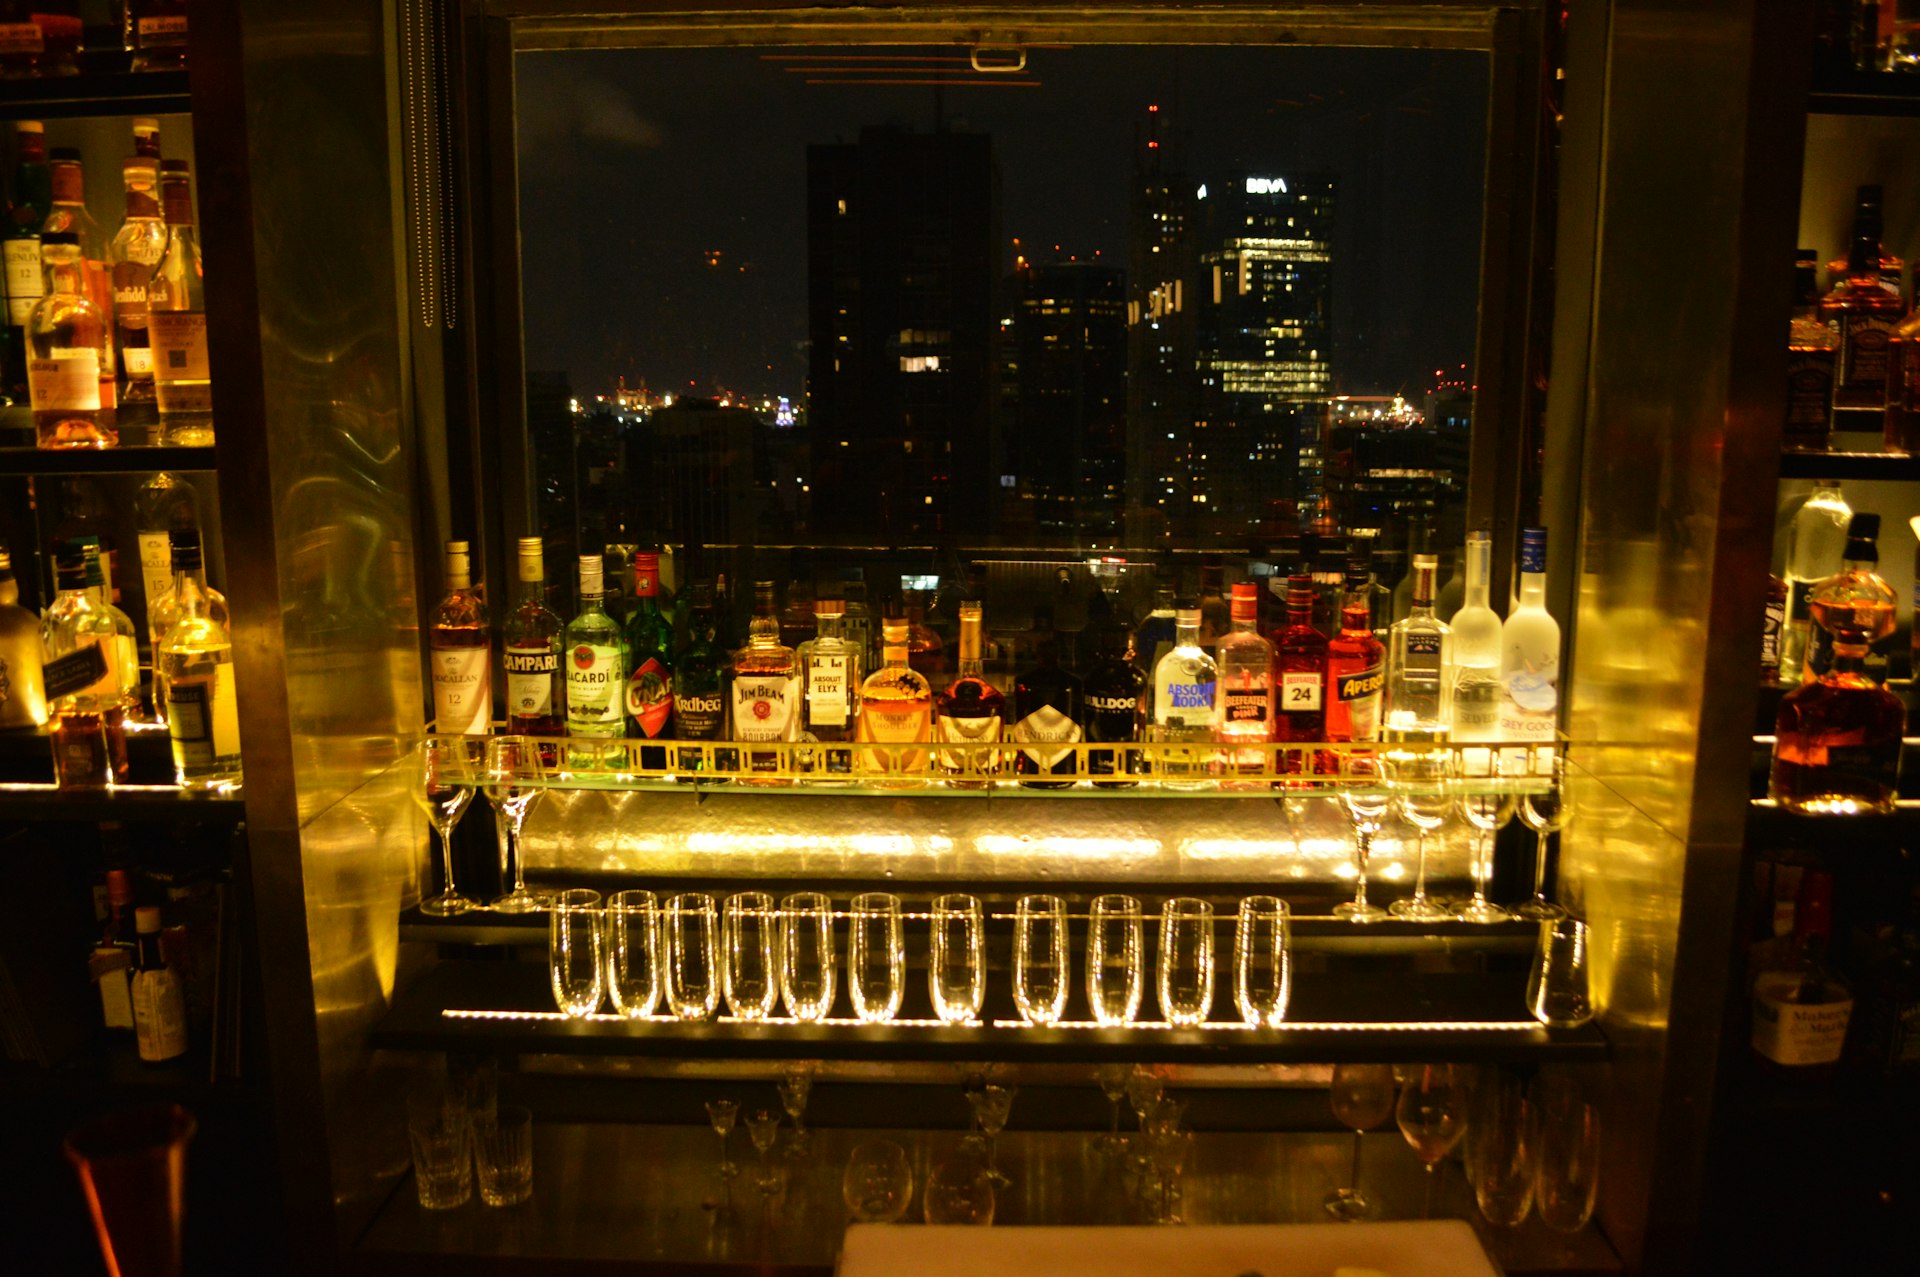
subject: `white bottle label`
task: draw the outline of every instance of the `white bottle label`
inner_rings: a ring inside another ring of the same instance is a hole
[[[558,656],[547,646],[521,648],[507,646],[503,656],[506,684],[508,714],[528,717],[545,716],[552,713],[552,676],[559,668]]]
[[[98,353],[94,350],[63,349],[48,357],[35,357],[28,360],[28,376],[30,400],[34,411],[97,411],[101,408]]]
[[[0,258],[4,259],[5,281],[10,325],[23,328],[29,321],[34,308],[44,295],[44,283],[39,238],[8,238],[0,247]]]
[[[790,675],[736,675],[733,686],[733,714],[735,737],[742,741],[786,741],[794,738],[797,679]]]
[[[1044,705],[1013,725],[1008,734],[1011,741],[1024,745],[1035,743],[1062,743],[1070,745],[1081,741],[1082,727],[1053,705]],[[1071,749],[1049,749],[1028,747],[1020,751],[1032,762],[1044,770],[1049,770],[1071,755]]]
[[[221,759],[239,756],[239,740],[233,666],[229,661],[218,666],[212,679],[168,680],[165,685],[167,720],[176,763],[183,768],[213,766]]]
[[[163,384],[176,381],[206,381],[211,377],[207,343],[207,318],[204,312],[155,310],[148,315],[156,379]]]
[[[1501,711],[1500,734],[1502,738],[1521,741],[1552,741],[1557,719],[1557,656],[1550,653],[1528,662],[1520,651],[1509,654],[1507,670],[1503,675],[1503,695]]]
[[[37,55],[44,52],[44,41],[40,26],[31,22],[0,23],[0,54],[21,55]]]
[[[1325,675],[1310,671],[1297,671],[1281,673],[1282,711],[1308,713],[1319,712],[1323,706]]]
[[[431,655],[436,731],[446,734],[487,734],[490,720],[490,648],[484,646],[434,649]]]
[[[141,1059],[152,1062],[173,1059],[185,1053],[188,1047],[184,996],[178,978],[171,969],[163,968],[136,972],[132,981],[133,1012],[138,1052]]]
[[[152,376],[154,367],[151,347],[122,345],[121,350],[126,372],[131,378],[148,378]]]
[[[845,726],[848,720],[848,662],[843,655],[827,655],[810,657],[807,672],[807,710],[809,722],[817,726]]]
[[[138,534],[138,545],[147,609],[150,619],[157,604],[171,593],[173,582],[170,537],[166,531],[156,532],[142,532]]]
[[[1803,980],[1798,972],[1769,972],[1756,979],[1753,1001],[1752,1045],[1763,1056],[1787,1067],[1832,1064],[1840,1058],[1853,1004],[1850,998],[1825,1003],[1805,1004],[1792,1001]]]
[[[621,647],[611,644],[576,644],[565,653],[568,723],[575,728],[603,728],[616,735],[623,723],[625,681]]]
[[[188,39],[188,17],[184,15],[166,15],[138,18],[136,26],[136,43],[141,48],[184,45]]]

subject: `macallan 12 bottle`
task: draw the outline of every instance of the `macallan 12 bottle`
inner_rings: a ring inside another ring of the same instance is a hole
[[[1004,695],[983,676],[982,653],[982,604],[967,600],[958,604],[958,672],[954,680],[938,693],[934,734],[940,742],[975,747],[967,749],[939,751],[939,767],[952,787],[976,789],[988,787],[996,768],[991,747],[999,742],[1003,726]]]
[[[628,627],[630,672],[625,695],[630,737],[668,740],[672,706],[673,671],[671,657],[673,630],[672,619],[661,610],[658,601],[659,554],[641,551],[631,557],[635,595]],[[639,757],[642,768],[665,769],[668,765],[665,747],[642,747]]]
[[[512,610],[502,620],[503,671],[506,693],[506,729],[509,734],[556,737],[565,733],[565,683],[562,665],[563,621],[546,603],[542,537],[522,537],[518,543],[518,596]]]
[[[926,679],[908,666],[908,626],[903,618],[889,618],[883,622],[883,665],[862,682],[858,740],[878,745],[907,746],[928,742],[932,733],[932,691]],[[927,770],[929,762],[926,750],[894,748],[862,751],[862,767],[869,772],[895,775],[901,779],[875,781],[882,785],[898,787],[917,784],[919,775]]]
[[[491,723],[490,646],[489,618],[483,596],[472,586],[469,545],[466,541],[448,541],[445,546],[445,593],[434,614],[429,636],[436,733],[488,735]]]

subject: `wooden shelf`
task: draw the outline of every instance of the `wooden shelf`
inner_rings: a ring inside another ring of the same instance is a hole
[[[0,120],[187,113],[191,110],[188,75],[185,71],[133,72],[126,70],[127,55],[110,50],[84,56],[82,75],[0,80]]]

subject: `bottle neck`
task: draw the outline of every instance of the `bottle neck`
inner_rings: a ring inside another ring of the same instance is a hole
[[[1342,629],[1352,634],[1364,632],[1371,636],[1372,628],[1371,610],[1367,587],[1363,586],[1356,588],[1349,588],[1343,596],[1341,616]]]
[[[1485,608],[1490,606],[1491,539],[1475,539],[1469,541],[1466,548],[1466,564],[1464,602],[1467,607]]]
[[[888,644],[883,647],[883,659],[887,669],[906,669],[908,662],[909,649],[903,641],[898,645]]]
[[[817,638],[821,640],[844,641],[845,633],[844,615],[816,615]]]
[[[86,291],[82,277],[84,263],[76,258],[62,258],[45,260],[45,269],[49,292],[56,295],[79,297]]]
[[[1176,646],[1183,647],[1199,647],[1199,626],[1196,622],[1191,624],[1185,623],[1176,623]]]
[[[157,200],[150,186],[129,184],[125,192],[125,219],[131,221],[156,221],[161,219],[161,211]]]
[[[532,575],[528,574],[527,568],[523,564],[518,584],[518,601],[522,603],[531,603],[545,606],[545,585],[543,573],[537,570]]]
[[[203,564],[196,564],[190,567],[176,567],[174,574],[174,597],[177,616],[181,618],[204,614],[210,602],[206,584]]]
[[[977,616],[962,616],[958,640],[958,672],[961,677],[980,677],[982,673],[981,646],[981,622]]]

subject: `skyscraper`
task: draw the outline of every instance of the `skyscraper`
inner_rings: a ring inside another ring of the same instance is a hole
[[[1197,411],[1196,187],[1178,165],[1165,112],[1150,106],[1137,146],[1129,210],[1127,277],[1128,436],[1127,441],[1127,536],[1130,544],[1145,545],[1191,522],[1191,491],[1187,448]]]
[[[998,278],[998,174],[989,137],[981,134],[868,128],[854,144],[809,145],[807,189],[813,528],[822,537],[853,536],[877,545],[945,535],[978,536],[988,532],[1000,452],[992,414],[997,376],[994,293]]]

